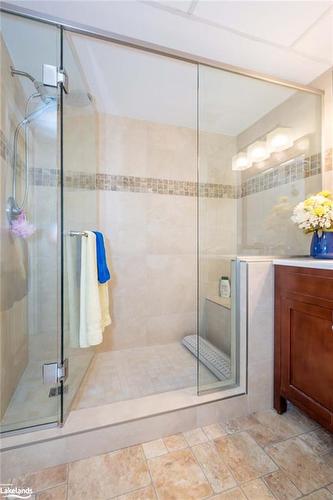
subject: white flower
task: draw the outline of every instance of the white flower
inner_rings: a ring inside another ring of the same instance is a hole
[[[291,219],[298,227],[306,232],[317,231],[315,230],[324,229],[328,230],[333,228],[333,203],[332,196],[328,191],[323,191],[314,196],[309,196],[304,202],[298,203],[294,209]]]

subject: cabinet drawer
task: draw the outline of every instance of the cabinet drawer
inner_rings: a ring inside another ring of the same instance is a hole
[[[314,302],[319,304],[319,301],[332,302],[333,305],[333,275],[332,271],[324,270],[319,270],[303,268],[280,266],[276,266],[276,289],[282,296],[291,293],[294,295],[300,294],[300,295],[312,297]]]

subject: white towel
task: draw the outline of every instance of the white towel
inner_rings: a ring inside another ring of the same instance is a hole
[[[96,237],[94,233],[90,231],[86,231],[88,237],[82,237],[81,248],[81,272],[80,295],[80,328],[79,339],[80,347],[87,347],[101,343],[103,339],[103,334],[102,313],[100,299],[100,294],[97,271],[96,246]]]
[[[104,330],[106,326],[110,325],[112,321],[111,322],[111,318],[109,310],[109,299],[108,286],[108,282],[101,284],[99,284],[99,295],[100,299],[101,315],[101,319],[102,329]]]
[[[65,307],[65,318],[66,340],[68,340],[70,346],[74,348],[79,346],[79,309],[80,287],[80,264],[81,238],[72,237],[68,235],[65,239],[65,299],[64,303]]]

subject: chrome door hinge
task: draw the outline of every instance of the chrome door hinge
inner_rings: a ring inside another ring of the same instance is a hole
[[[66,71],[55,66],[47,64],[43,64],[43,84],[47,86],[53,87],[57,87],[58,85],[62,84],[65,92],[68,93],[69,89],[69,80]]]
[[[63,364],[59,364],[56,362],[43,364],[42,369],[42,373],[43,383],[49,385],[55,384],[63,382],[67,379],[68,375],[68,359],[65,359]]]

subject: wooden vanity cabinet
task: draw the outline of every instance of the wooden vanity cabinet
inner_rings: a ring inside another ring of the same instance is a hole
[[[274,385],[274,406],[278,413],[286,411],[288,400],[305,412],[311,417],[333,432],[333,271],[320,269],[275,265],[275,362]]]

